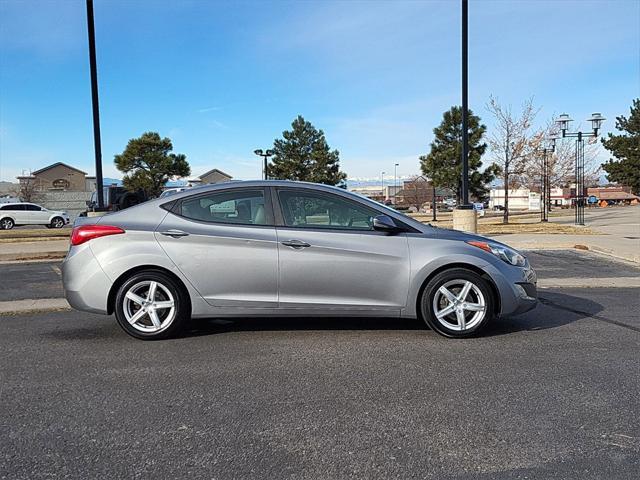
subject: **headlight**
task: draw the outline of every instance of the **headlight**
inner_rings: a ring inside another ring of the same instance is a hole
[[[482,249],[496,256],[502,260],[514,266],[524,267],[526,264],[526,258],[514,250],[504,246],[486,242],[476,241],[467,241],[468,244]]]

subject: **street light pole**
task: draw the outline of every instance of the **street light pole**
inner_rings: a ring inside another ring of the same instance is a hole
[[[268,179],[267,173],[268,163],[268,158],[274,155],[273,151],[268,149],[268,150],[264,151],[264,153],[262,149],[257,149],[253,152],[258,156],[263,157],[264,160],[263,165],[263,179],[266,180]]]
[[[561,114],[556,122],[561,129],[563,138],[571,137],[576,138],[575,171],[575,225],[584,225],[585,184],[584,171],[584,138],[597,137],[602,124],[606,119],[599,113],[593,113],[591,117],[587,120],[591,122],[592,126],[592,132],[567,132],[569,124],[572,120],[567,113]]]
[[[394,206],[396,204],[397,184],[397,168],[399,165],[399,163],[395,163],[394,166],[394,185],[393,202]]]
[[[93,121],[96,182],[98,210],[104,210],[103,185],[102,159],[101,152],[101,138],[100,131],[97,70],[95,42],[94,15],[93,9],[93,0],[86,0],[89,53],[92,101]]]
[[[549,158],[555,150],[555,145],[556,139],[552,138],[548,139],[550,143],[542,148],[543,159],[541,171],[541,222],[548,222],[548,218],[550,197],[550,183],[549,179],[550,173]]]
[[[384,186],[384,176],[386,172],[382,171],[381,174],[381,180],[382,194],[382,198],[383,204],[385,199]]]
[[[437,221],[437,216],[436,209],[437,211],[436,191],[436,187],[433,179],[431,180],[432,184],[432,193],[433,197],[432,202],[432,219],[433,221]]]
[[[461,207],[467,208],[469,204],[469,182],[468,159],[469,154],[468,133],[468,0],[462,0],[462,203]]]

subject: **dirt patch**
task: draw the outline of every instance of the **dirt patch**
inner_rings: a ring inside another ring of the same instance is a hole
[[[67,238],[71,235],[71,230],[67,228],[61,229],[22,229],[0,230],[0,243],[15,242],[25,242],[55,240]]]
[[[586,235],[594,235],[598,233],[584,227],[578,227],[550,222],[540,222],[539,219],[527,218],[521,218],[512,220],[510,224],[502,224],[502,218],[482,218],[478,219],[478,234],[485,235],[514,234],[530,233],[531,234]],[[453,224],[452,220],[444,220],[435,222],[423,221],[423,223],[431,223],[435,226],[449,229],[453,228]]]

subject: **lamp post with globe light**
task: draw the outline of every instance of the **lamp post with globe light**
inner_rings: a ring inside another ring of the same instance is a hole
[[[562,138],[566,138],[571,137],[576,139],[575,170],[575,225],[584,225],[585,182],[584,175],[584,138],[597,137],[602,124],[606,119],[599,113],[593,113],[591,117],[586,120],[592,123],[592,132],[568,132],[569,124],[572,120],[567,113],[563,113],[557,118],[556,122],[562,133]]]
[[[263,173],[263,179],[268,179],[267,173],[268,163],[268,158],[274,155],[273,151],[268,149],[268,150],[264,151],[264,153],[262,149],[257,149],[253,151],[256,155],[264,158]]]

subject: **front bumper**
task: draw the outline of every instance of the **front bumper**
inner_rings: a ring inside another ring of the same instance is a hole
[[[485,265],[485,269],[494,282],[500,296],[500,315],[504,316],[521,314],[536,307],[537,303],[537,276],[535,272],[528,264],[524,267],[516,267],[500,264],[494,265]]]

